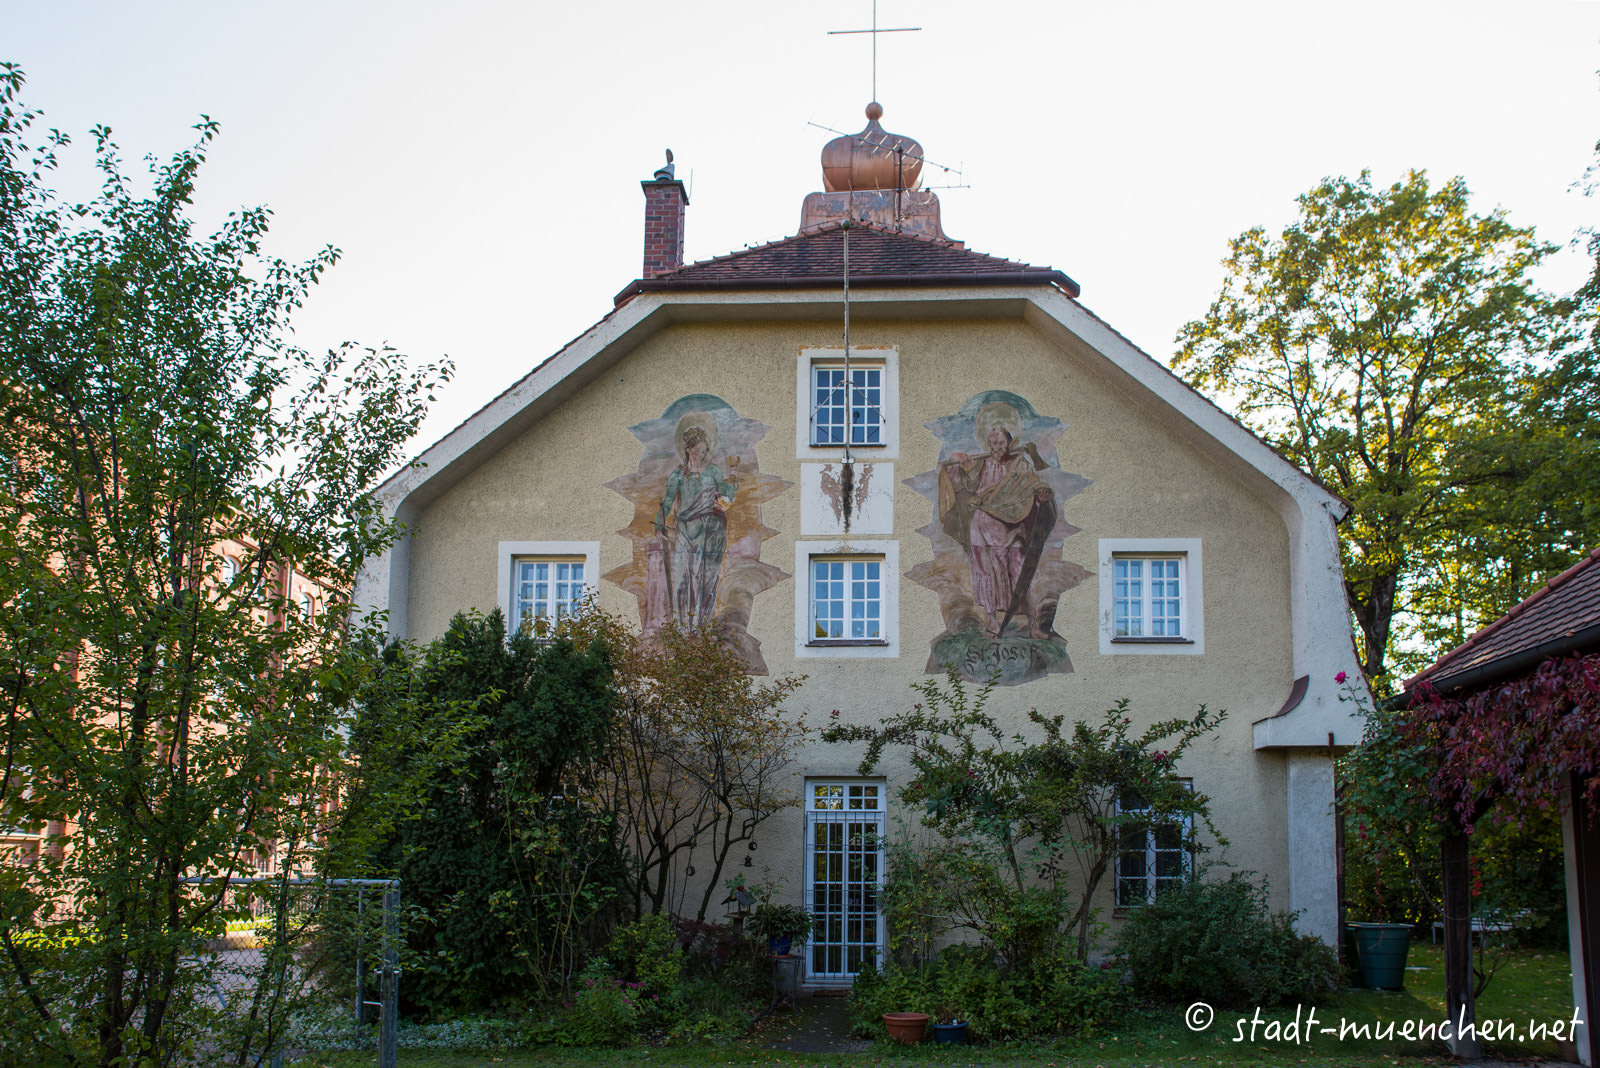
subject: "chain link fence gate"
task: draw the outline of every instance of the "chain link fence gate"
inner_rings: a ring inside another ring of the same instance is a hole
[[[206,994],[213,1000],[217,1048],[228,1050],[229,1061],[265,1068],[280,1068],[286,1051],[301,1048],[358,1047],[370,1043],[368,1028],[376,1022],[380,1068],[395,1067],[398,1023],[400,881],[361,879],[309,879],[267,875],[231,878],[223,904],[227,920],[224,936],[207,942],[201,959],[192,962],[205,977]],[[207,885],[213,880],[189,879],[190,884]]]

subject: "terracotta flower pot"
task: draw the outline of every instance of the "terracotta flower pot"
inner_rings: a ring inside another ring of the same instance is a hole
[[[929,1014],[917,1013],[885,1013],[882,1018],[887,1026],[890,1039],[906,1045],[913,1045],[921,1042],[930,1019]]]

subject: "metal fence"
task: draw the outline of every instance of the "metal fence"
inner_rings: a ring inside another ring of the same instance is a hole
[[[228,919],[224,936],[210,941],[192,963],[215,1007],[216,1041],[249,1064],[280,1066],[286,1053],[307,1047],[368,1046],[375,1023],[381,1066],[395,1066],[398,1010],[400,883],[396,880],[348,879],[305,879],[271,875],[231,879],[225,902]]]

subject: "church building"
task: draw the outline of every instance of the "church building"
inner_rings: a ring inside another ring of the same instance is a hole
[[[1067,274],[978,252],[945,235],[937,195],[921,187],[922,147],[883,128],[874,102],[865,129],[824,146],[820,190],[805,197],[794,236],[694,264],[681,263],[688,198],[670,163],[644,183],[644,266],[603,320],[530,371],[381,488],[384,506],[407,526],[405,538],[363,574],[357,605],[387,610],[393,635],[425,642],[439,637],[458,611],[502,609],[510,623],[568,612],[587,593],[649,634],[669,619],[717,622],[755,674],[806,674],[788,707],[814,721],[872,722],[913,704],[912,685],[951,666],[968,679],[999,678],[988,712],[1024,730],[1029,710],[1087,720],[1126,697],[1136,724],[1223,708],[1228,718],[1184,755],[1178,771],[1212,799],[1213,822],[1230,843],[1206,859],[1268,876],[1273,907],[1299,911],[1299,928],[1334,943],[1338,920],[1333,756],[1359,740],[1361,723],[1335,676],[1355,674],[1335,528],[1347,505],[1090,312]],[[800,752],[794,783],[802,803],[761,826],[760,860],[819,921],[805,960],[809,984],[845,983],[885,942],[876,889],[884,871],[879,836],[919,814],[894,810],[904,764],[860,778],[858,750],[812,741]],[[1184,865],[1154,835],[1123,857],[1099,904],[1112,924]]]

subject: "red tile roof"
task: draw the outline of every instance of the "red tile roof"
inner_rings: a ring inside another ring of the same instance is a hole
[[[1494,622],[1488,625],[1404,685],[1409,692],[1425,679],[1442,692],[1474,681],[1487,681],[1533,669],[1541,659],[1587,648],[1600,648],[1600,549],[1596,549]]]
[[[974,252],[955,242],[933,240],[857,222],[850,225],[850,285],[854,288],[941,285],[1054,285],[1075,299],[1081,293],[1077,283],[1060,271],[1032,266]],[[639,293],[725,289],[809,288],[843,285],[844,225],[830,224],[785,239],[692,264],[652,278],[634,281],[614,298],[619,306]]]

